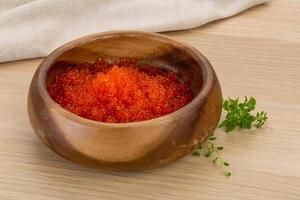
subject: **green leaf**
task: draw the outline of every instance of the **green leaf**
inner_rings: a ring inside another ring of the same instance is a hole
[[[196,145],[196,146],[193,150],[192,155],[196,157],[200,157],[201,153],[200,152],[202,147],[200,146],[202,145]]]
[[[227,126],[226,124],[225,131],[227,133],[233,130],[236,126],[236,124],[228,124]]]
[[[212,141],[216,140],[216,137],[215,136],[211,136],[208,138],[211,142]]]
[[[255,121],[255,117],[254,117],[250,115],[246,116],[244,116],[246,117],[242,119],[241,122],[240,127],[246,129],[250,129],[252,126],[253,121]]]
[[[228,177],[232,175],[231,172],[227,171],[223,173],[226,174],[224,175]]]
[[[200,155],[201,155],[199,150],[194,150],[192,153],[192,155],[196,157],[200,157]]]
[[[255,119],[256,121],[254,126],[257,128],[261,127],[265,122],[268,118],[267,115],[267,113],[262,111],[263,112],[258,113],[258,111],[255,117]]]
[[[217,150],[221,150],[225,149],[221,146],[217,147]]]
[[[223,109],[226,111],[228,111],[228,100],[225,100],[223,104]]]
[[[204,156],[208,158],[209,157],[211,156],[212,152],[208,151]]]
[[[223,161],[223,165],[225,166],[229,166],[229,163],[225,161]]]
[[[250,110],[251,111],[255,109],[256,103],[256,101],[252,96],[246,104],[247,106]]]

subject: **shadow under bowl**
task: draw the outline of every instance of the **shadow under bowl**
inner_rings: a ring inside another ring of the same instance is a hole
[[[28,112],[31,124],[36,134],[41,140],[45,144],[56,153],[67,159],[86,166],[107,169],[132,170],[151,168],[174,161],[190,153],[197,144],[203,142],[215,129],[220,118],[222,106],[222,97],[220,85],[213,69],[208,60],[194,48],[165,36],[158,34],[134,31],[120,31],[103,33],[87,36],[68,43],[60,47],[53,52],[40,64],[33,77],[28,96]],[[137,59],[138,61],[152,66],[174,71],[181,81],[186,81],[188,73],[193,74],[191,85],[194,97],[190,103],[178,110],[169,114],[154,119],[136,122],[122,123],[114,123],[98,122],[80,117],[64,109],[51,98],[47,91],[47,86],[57,73],[61,72],[65,63],[71,63],[94,62],[98,57],[102,57],[106,60],[113,61],[124,57]]]

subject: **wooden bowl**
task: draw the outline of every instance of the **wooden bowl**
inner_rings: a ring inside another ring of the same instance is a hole
[[[86,166],[108,169],[130,170],[151,168],[174,161],[190,153],[196,144],[201,143],[215,130],[221,114],[222,98],[220,85],[213,69],[208,60],[194,48],[165,36],[159,34],[131,31],[124,31],[120,32],[110,32],[97,34],[81,38],[68,43],[60,47],[53,52],[40,64],[33,77],[28,96],[28,111],[31,124],[36,134],[44,144],[58,154],[67,159]],[[186,72],[191,72],[193,76],[191,87],[195,95],[194,99],[188,104],[175,112],[154,119],[137,122],[123,123],[112,123],[98,122],[80,117],[64,109],[51,98],[46,89],[47,85],[60,70],[60,63],[94,62],[99,57],[103,57],[109,61],[123,57],[135,58],[150,65],[167,68],[176,72],[177,76],[184,81]]]

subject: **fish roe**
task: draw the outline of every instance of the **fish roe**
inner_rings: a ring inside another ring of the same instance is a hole
[[[159,117],[175,111],[189,103],[193,99],[193,94],[188,83],[182,83],[176,78],[176,73],[153,67],[141,65],[134,61],[124,59],[115,63],[110,64],[101,58],[94,63],[83,63],[75,65],[70,64],[65,67],[63,71],[56,75],[47,88],[50,95],[54,100],[64,108],[71,112],[88,119],[104,122],[111,122],[115,123],[130,122],[146,120]]]

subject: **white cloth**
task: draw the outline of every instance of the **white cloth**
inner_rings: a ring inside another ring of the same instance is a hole
[[[52,50],[69,41],[82,36],[99,32],[115,30],[140,30],[157,32],[188,29],[196,27],[214,20],[231,16],[252,6],[266,2],[268,0],[0,0],[0,62],[47,56]]]

